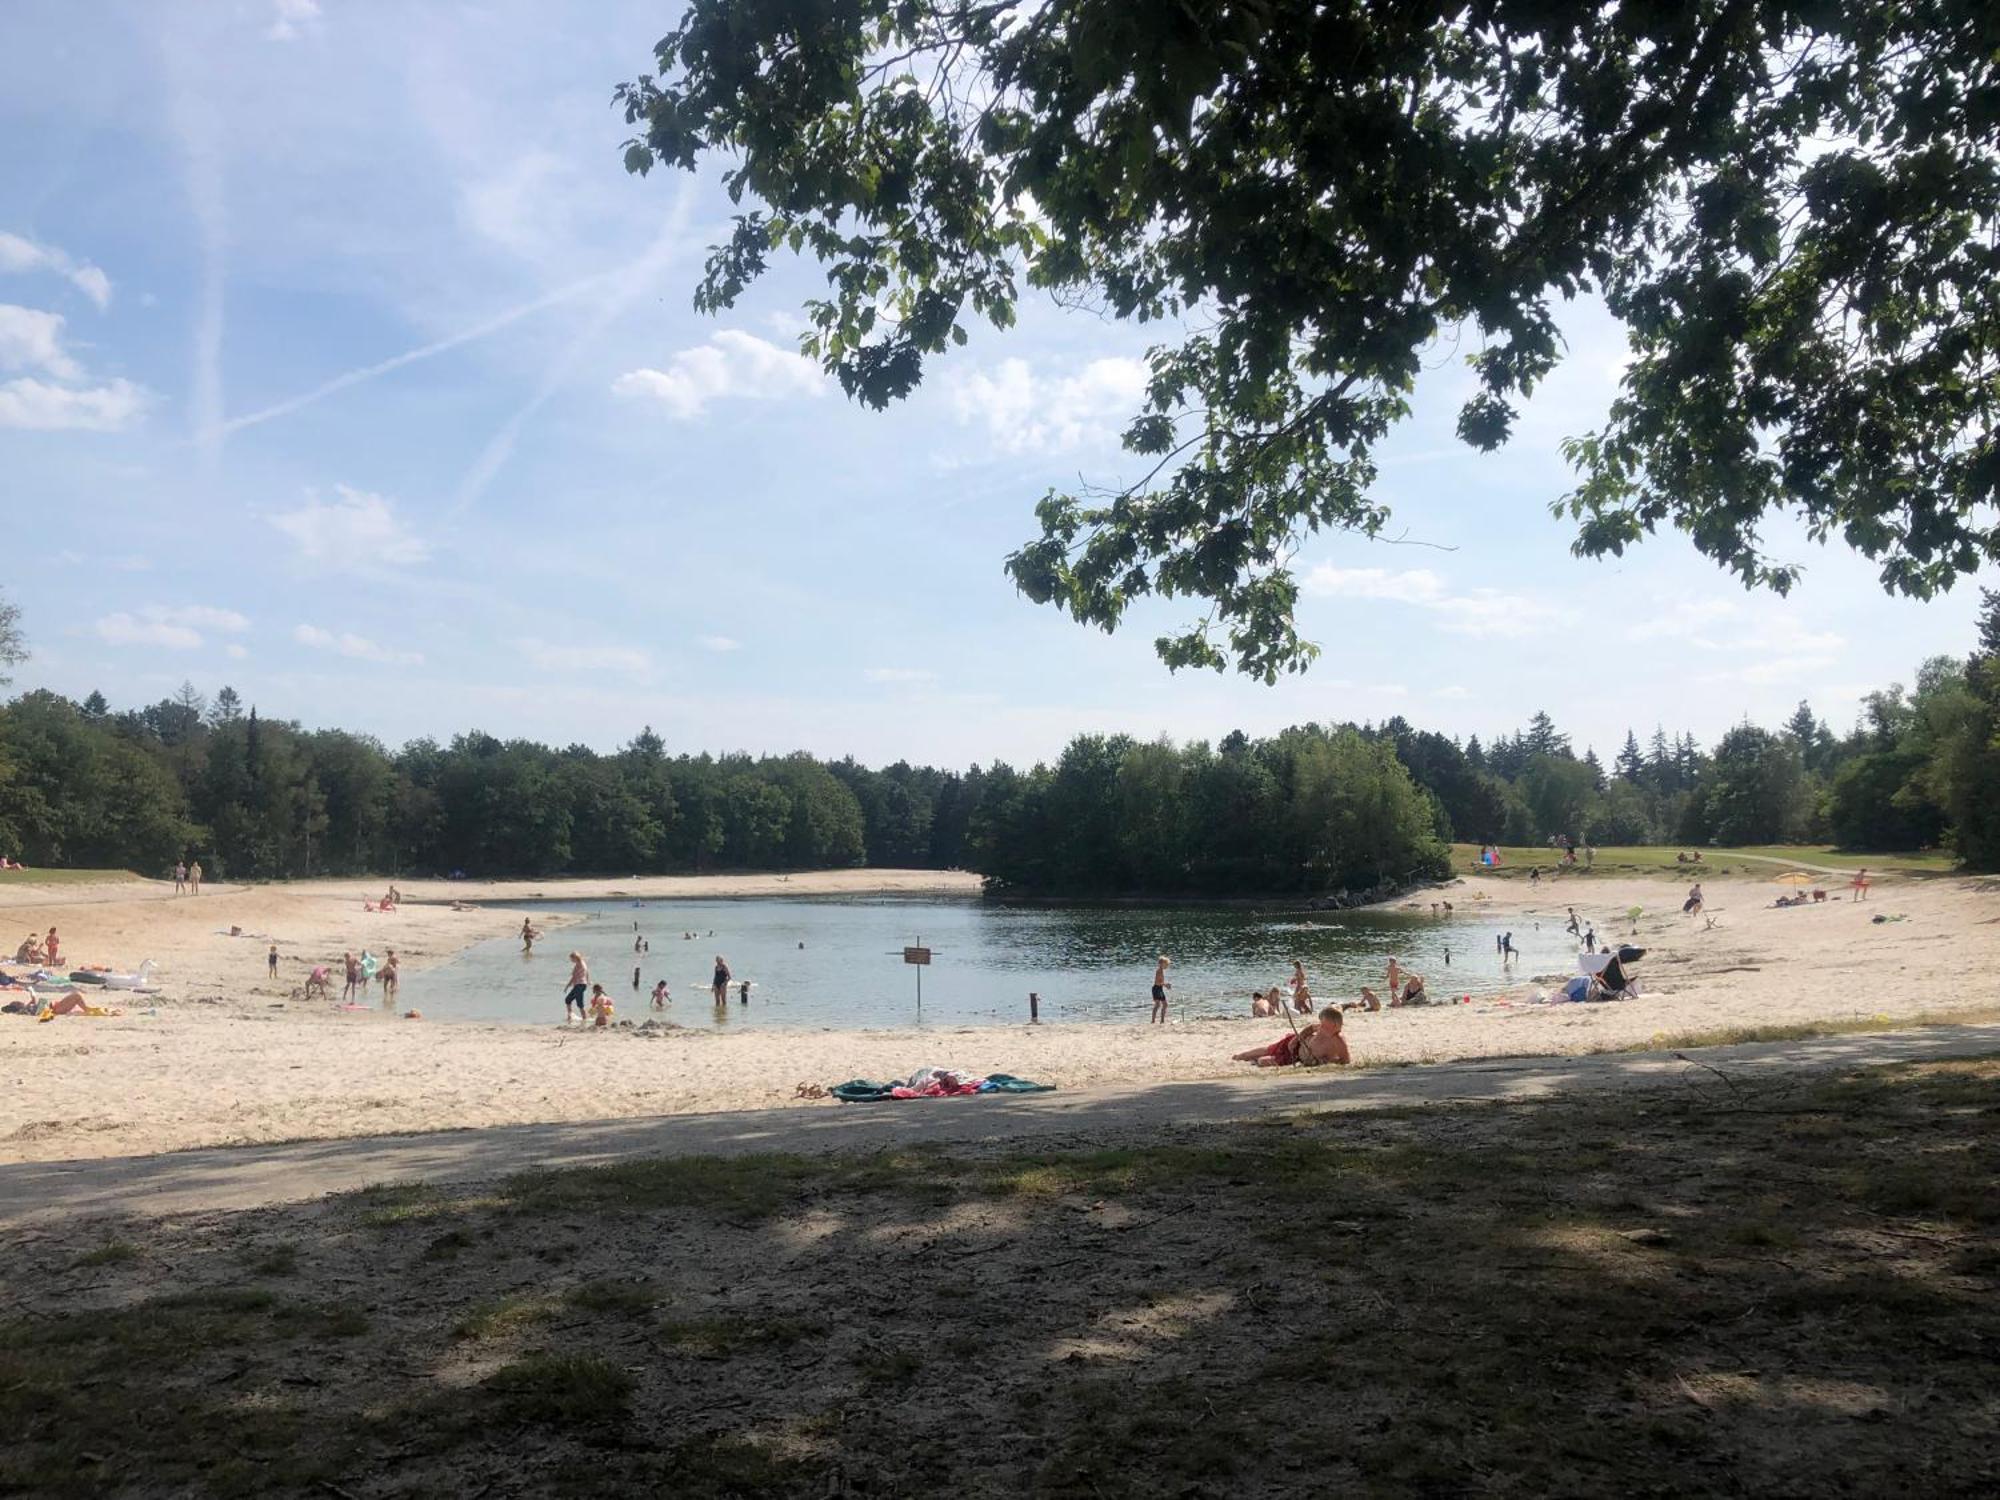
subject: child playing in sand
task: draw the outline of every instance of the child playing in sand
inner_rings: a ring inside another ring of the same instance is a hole
[[[591,988],[589,1007],[595,1026],[600,1029],[607,1027],[614,1012],[613,1002],[601,984],[594,984]]]
[[[1289,1066],[1295,1063],[1311,1066],[1324,1064],[1345,1065],[1351,1060],[1344,1038],[1342,1013],[1336,1006],[1328,1005],[1320,1011],[1318,1021],[1283,1037],[1266,1047],[1250,1049],[1232,1056],[1232,1060],[1250,1062],[1259,1067]]]
[[[325,965],[316,965],[310,972],[304,987],[304,994],[307,999],[317,998],[330,1001],[331,997],[329,972]]]

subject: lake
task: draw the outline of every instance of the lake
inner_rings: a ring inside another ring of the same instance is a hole
[[[970,900],[851,898],[549,903],[540,909],[582,919],[548,931],[530,958],[496,913],[496,936],[438,967],[406,974],[401,999],[435,1019],[559,1023],[570,949],[580,950],[617,1004],[619,1020],[647,1018],[652,985],[664,977],[674,998],[664,1015],[684,1026],[861,1028],[1026,1021],[1029,991],[1040,993],[1044,1021],[1146,1021],[1154,956],[1171,955],[1174,1017],[1248,1013],[1250,992],[1289,978],[1292,958],[1304,960],[1316,1001],[1356,999],[1363,983],[1381,991],[1389,955],[1425,977],[1432,997],[1486,994],[1537,973],[1573,973],[1577,945],[1554,920],[1491,920],[1463,908],[1452,918],[1385,910],[1275,915],[1231,907],[998,906]],[[753,985],[749,1004],[714,1008],[708,990],[714,955]],[[1511,929],[1521,956],[1504,975],[1494,946],[1500,931]],[[920,941],[934,951],[929,968],[905,966],[901,950]],[[633,955],[635,936],[650,941],[650,951]]]

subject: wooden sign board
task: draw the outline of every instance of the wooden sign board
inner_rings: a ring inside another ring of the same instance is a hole
[[[906,946],[903,950],[903,961],[908,965],[928,966],[931,962],[931,951],[928,947],[912,946]]]

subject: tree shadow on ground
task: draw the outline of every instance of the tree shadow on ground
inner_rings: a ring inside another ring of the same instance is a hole
[[[468,1188],[392,1184],[303,1206],[158,1220],[110,1216],[8,1234],[12,1305],[0,1325],[0,1492],[90,1494],[816,1495],[929,1491],[1060,1496],[1383,1493],[1993,1492],[2000,1425],[1989,1382],[2000,1331],[2000,1063],[1970,1062],[1750,1081],[1718,1077],[1645,1094],[1171,1127],[1090,1143],[892,1148],[873,1155],[682,1157],[543,1169]]]

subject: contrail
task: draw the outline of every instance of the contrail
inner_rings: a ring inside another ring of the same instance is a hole
[[[626,311],[651,278],[679,246],[692,205],[692,184],[683,186],[663,228],[643,255],[611,275],[619,279],[610,294],[549,368],[535,390],[490,439],[461,482],[447,516],[456,519],[480,499],[488,485],[508,463],[522,428],[569,378],[579,361],[614,319]]]
[[[220,432],[225,435],[291,413],[335,393],[400,368],[416,363],[492,334],[525,317],[573,299],[597,285],[632,269],[628,266],[600,272],[508,310],[443,339],[407,351],[376,363],[343,373],[302,394],[221,423]]]

